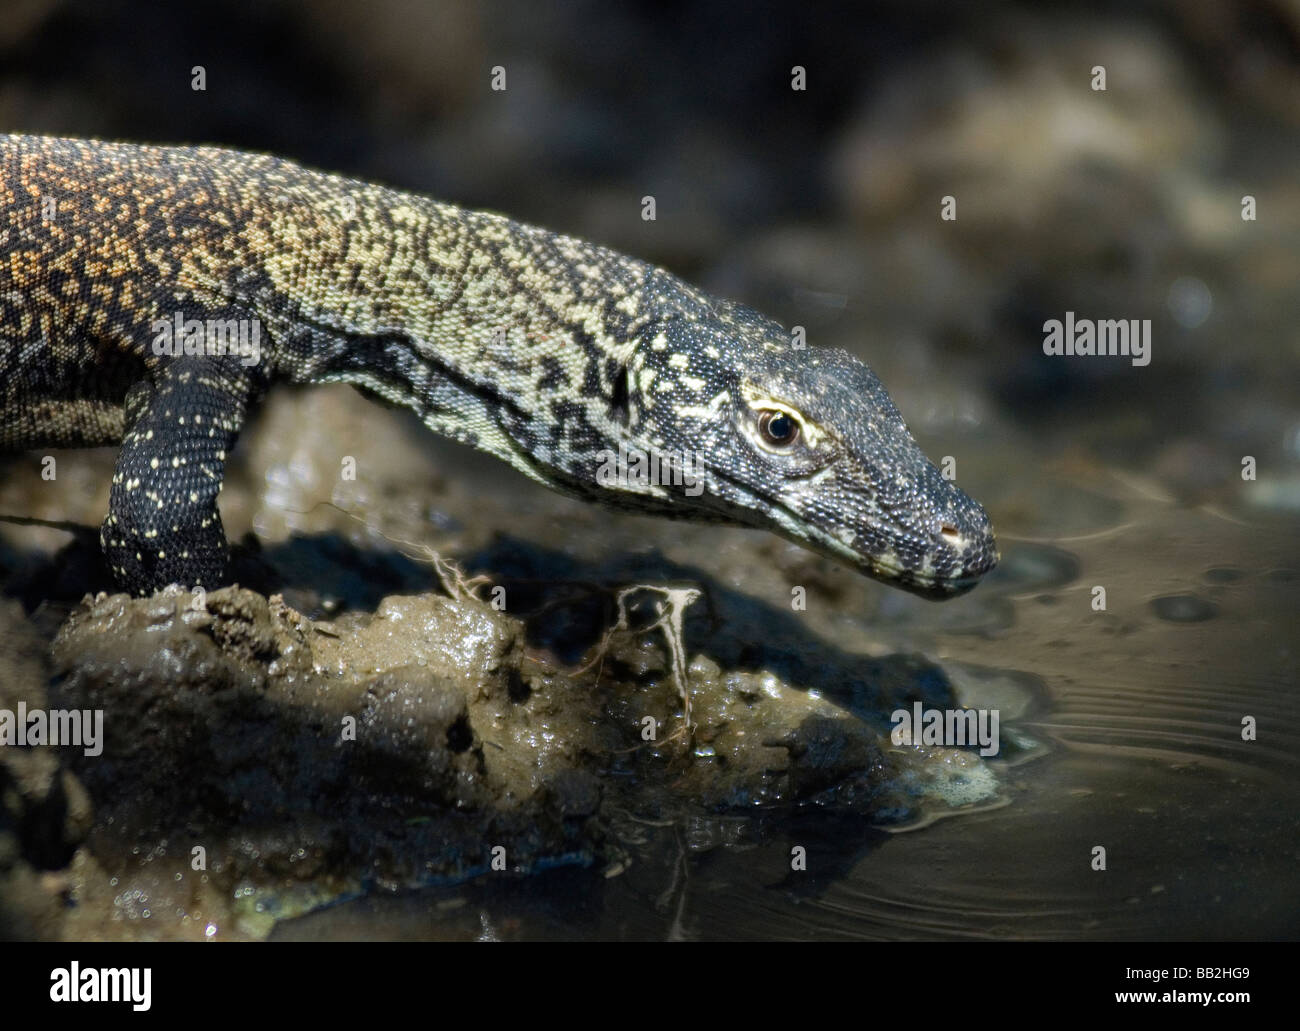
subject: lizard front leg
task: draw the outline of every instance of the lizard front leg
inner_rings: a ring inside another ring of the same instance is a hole
[[[134,594],[147,594],[171,584],[212,589],[224,583],[228,564],[228,547],[217,505],[226,459],[242,426],[252,386],[251,375],[236,364],[215,357],[174,357],[159,367],[151,381],[136,385],[126,399],[126,428],[111,487],[109,513],[101,528],[101,543],[107,561],[120,587]]]

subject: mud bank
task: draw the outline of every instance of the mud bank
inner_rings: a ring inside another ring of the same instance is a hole
[[[722,845],[756,840],[802,807],[821,806],[887,823],[914,817],[926,795],[955,789],[974,799],[996,790],[987,766],[973,750],[895,749],[886,723],[787,683],[770,671],[725,670],[703,651],[675,670],[672,593],[648,587],[603,599],[623,615],[572,665],[530,642],[526,622],[494,607],[461,579],[449,582],[452,593],[385,597],[373,612],[348,612],[333,620],[308,618],[274,596],[234,587],[197,596],[175,588],[144,600],[106,592],[82,601],[59,628],[48,653],[13,602],[5,608],[10,634],[6,703],[104,712],[102,754],[70,747],[7,748],[1,753],[5,826],[0,838],[7,937],[262,938],[279,920],[346,897],[483,878],[528,876],[558,866],[582,867],[594,879],[619,875],[633,860],[618,825],[744,813]],[[951,689],[938,668],[900,657],[882,665],[876,683],[830,685],[882,706],[937,701]],[[690,688],[693,734],[686,731],[680,691],[683,678]]]

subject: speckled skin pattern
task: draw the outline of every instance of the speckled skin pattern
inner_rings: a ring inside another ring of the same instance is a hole
[[[766,528],[885,581],[933,598],[970,588],[998,559],[986,512],[925,459],[875,374],[845,352],[796,346],[786,329],[747,308],[707,296],[659,268],[579,240],[419,196],[309,170],[273,157],[205,147],[167,147],[0,135],[0,450],[121,443],[101,538],[107,560],[122,587],[144,594],[171,583],[212,588],[226,582],[227,544],[216,505],[226,460],[247,415],[273,381],[344,382],[416,413],[431,430],[491,453],[555,490],[637,512]],[[689,491],[680,477],[602,479],[597,472],[620,445],[630,453],[699,456],[705,464],[704,489]],[[220,346],[224,326],[259,344],[251,350]]]

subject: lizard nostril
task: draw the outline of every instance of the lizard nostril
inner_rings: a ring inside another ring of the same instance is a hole
[[[955,540],[960,537],[960,533],[956,526],[949,523],[943,523],[940,528],[941,535],[951,540]]]

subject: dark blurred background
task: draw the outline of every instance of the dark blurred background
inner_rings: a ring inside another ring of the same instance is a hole
[[[0,129],[148,141],[209,142],[267,151],[585,236],[651,260],[786,321],[808,326],[812,341],[854,348],[878,368],[920,434],[1007,433],[1053,449],[1079,447],[1100,460],[1140,465],[1181,497],[1212,497],[1235,488],[1241,453],[1256,454],[1275,482],[1274,502],[1300,494],[1295,388],[1300,345],[1300,2],[1285,0],[1072,4],[630,2],[255,0],[156,4],[118,0],[8,0],[0,27]],[[1152,318],[1155,361],[1137,370],[1124,360],[1073,362],[1042,357],[1042,323],[1069,310],[1097,318]],[[957,197],[958,221],[938,219],[942,196]],[[1107,92],[1090,90],[1091,68],[1107,68]],[[1258,221],[1240,219],[1244,194],[1257,198]],[[657,221],[641,220],[640,198],[656,197]],[[506,68],[507,90],[490,89],[491,68]],[[792,66],[805,67],[807,90],[791,90]],[[193,66],[205,67],[206,91],[191,89]]]

